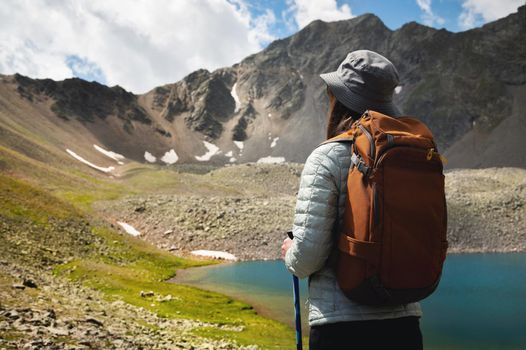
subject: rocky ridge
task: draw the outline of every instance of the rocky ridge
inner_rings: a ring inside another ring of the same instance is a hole
[[[283,157],[288,161],[303,162],[308,154],[324,138],[325,116],[327,100],[319,73],[334,70],[347,52],[358,49],[371,49],[389,57],[400,71],[400,87],[394,98],[405,114],[419,117],[430,126],[442,151],[450,149],[467,134],[474,131],[491,136],[500,125],[499,135],[526,123],[522,110],[513,124],[507,124],[514,102],[524,96],[522,92],[517,97],[510,89],[526,85],[526,48],[521,44],[526,28],[526,6],[521,6],[517,13],[478,28],[458,33],[435,29],[411,22],[394,31],[386,27],[377,16],[367,14],[348,20],[329,23],[314,21],[296,34],[273,42],[264,50],[248,57],[235,65],[213,71],[197,70],[178,82],[157,87],[142,95],[134,95],[118,87],[108,87],[75,79],[58,82],[47,80],[34,80],[17,75],[0,79],[6,90],[2,92],[6,100],[33,106],[38,110],[30,122],[46,117],[58,129],[80,120],[80,125],[71,128],[75,133],[88,134],[103,146],[123,154],[129,159],[144,162],[146,150],[158,159],[172,148],[177,153],[179,162],[199,162],[196,158],[207,152],[206,140],[219,148],[207,162],[218,164],[255,161],[268,156]],[[525,167],[524,159],[514,157],[503,165],[501,158],[495,156],[478,159],[480,152],[473,152],[471,165]],[[506,148],[488,138],[483,139],[478,148],[496,147],[492,155]],[[18,112],[0,100],[0,108],[11,120]],[[524,148],[523,138],[517,137],[515,148]],[[245,142],[240,150],[232,141]],[[453,167],[460,167],[463,161],[454,161]],[[44,108],[51,108],[49,116]]]

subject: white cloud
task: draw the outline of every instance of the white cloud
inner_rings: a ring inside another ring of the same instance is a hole
[[[435,14],[432,9],[432,0],[416,0],[417,5],[418,5],[423,12],[422,17],[422,19],[423,23],[429,26],[434,26],[435,24],[442,25],[445,23],[445,19]]]
[[[276,22],[276,18],[274,13],[271,9],[267,9],[264,14],[259,16],[254,19],[253,24],[253,29],[250,33],[252,36],[252,40],[261,43],[268,43],[276,39],[276,37],[270,33],[270,27]]]
[[[317,19],[325,21],[334,21],[348,19],[353,17],[350,6],[346,4],[339,6],[335,0],[318,0],[314,1],[310,0],[288,0],[289,10],[288,12],[292,14],[296,23],[297,27],[301,29],[311,22]]]
[[[177,81],[187,74],[199,68],[213,69],[230,65],[259,50],[268,42],[274,39],[268,28],[276,21],[273,12],[268,10],[258,17],[253,16],[248,10],[244,0],[158,0],[154,2],[147,0],[126,1],[86,0],[31,1],[5,0],[0,7],[0,73],[11,74],[16,72],[38,78],[64,79],[75,74],[104,81],[110,85],[118,84],[135,92],[144,92],[161,84]]]
[[[497,1],[491,0],[465,0],[462,5],[462,11],[459,17],[459,24],[461,28],[466,29],[472,28],[476,26],[484,24],[484,23],[496,20],[516,11],[519,6],[524,5],[526,1],[522,0],[501,0]]]

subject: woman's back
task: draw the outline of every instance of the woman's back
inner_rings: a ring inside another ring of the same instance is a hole
[[[337,322],[393,318],[412,316],[421,316],[420,304],[416,303],[393,306],[369,306],[356,303],[347,298],[340,290],[333,269],[331,256],[334,252],[336,236],[343,217],[343,211],[347,195],[346,188],[346,181],[351,162],[351,151],[349,143],[328,143],[320,146],[313,151],[306,161],[297,197],[296,212],[301,214],[295,216],[294,231],[299,244],[293,245],[291,253],[287,255],[286,266],[295,267],[294,272],[299,278],[309,276],[309,322],[311,326]]]

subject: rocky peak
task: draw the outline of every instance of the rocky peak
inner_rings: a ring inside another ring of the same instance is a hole
[[[180,82],[152,90],[149,94],[153,94],[152,104],[151,108],[160,111],[165,120],[173,122],[177,115],[183,115],[185,124],[189,129],[199,132],[212,139],[217,139],[223,131],[222,123],[230,119],[235,113],[236,102],[230,92],[235,82],[235,73],[231,68],[217,70],[211,73],[203,68],[188,75]]]
[[[146,124],[151,124],[151,120],[143,108],[138,105],[136,96],[119,86],[110,87],[94,82],[89,82],[76,78],[72,78],[57,82],[50,79],[31,79],[16,73],[14,77],[19,95],[29,100],[51,98],[53,102],[51,108],[56,115],[66,120],[70,118],[77,118],[82,121],[91,122],[98,118],[103,120],[112,114],[127,122],[136,121]]]

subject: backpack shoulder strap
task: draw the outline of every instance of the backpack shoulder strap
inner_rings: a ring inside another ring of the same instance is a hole
[[[324,141],[318,145],[318,147],[325,144],[329,143],[338,142],[354,142],[354,135],[349,131],[347,131],[343,133]]]

